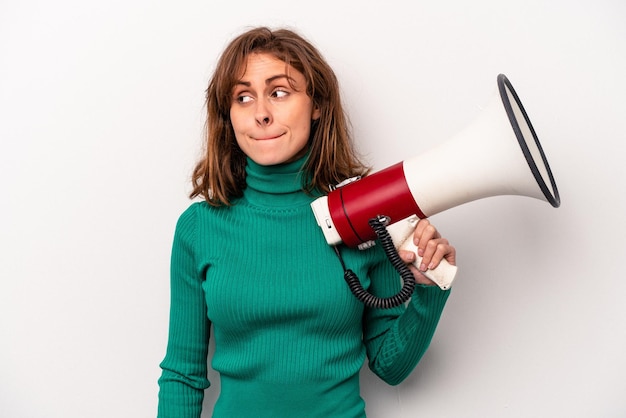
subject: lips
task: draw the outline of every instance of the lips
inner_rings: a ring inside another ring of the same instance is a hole
[[[284,135],[286,133],[281,133],[277,135],[264,136],[260,137],[251,137],[255,140],[262,141],[276,139]]]

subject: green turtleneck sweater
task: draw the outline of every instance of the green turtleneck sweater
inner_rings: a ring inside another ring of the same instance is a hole
[[[347,417],[365,417],[365,405],[359,390],[359,371],[367,355],[371,370],[391,385],[399,383],[411,372],[429,345],[449,293],[434,286],[417,285],[408,305],[388,310],[367,309],[352,295],[343,279],[343,269],[332,248],[328,246],[310,208],[313,198],[302,191],[299,170],[305,162],[301,160],[278,166],[261,166],[248,159],[246,190],[230,207],[213,207],[204,202],[192,204],[180,217],[175,232],[171,263],[171,295],[169,339],[160,382],[158,417],[200,417],[204,391],[209,385],[207,378],[207,356],[210,324],[216,347],[211,366],[220,374],[221,393],[214,407],[214,417],[242,418]],[[359,276],[365,288],[377,296],[386,297],[398,292],[401,282],[379,245],[364,251],[341,248],[347,266]]]

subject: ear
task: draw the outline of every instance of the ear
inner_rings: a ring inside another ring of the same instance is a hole
[[[312,112],[311,120],[317,120],[319,119],[321,115],[321,112],[320,107],[314,104]]]

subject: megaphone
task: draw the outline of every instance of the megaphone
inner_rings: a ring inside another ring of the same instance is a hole
[[[518,96],[507,77],[501,73],[497,78],[497,90],[491,100],[474,121],[450,140],[426,152],[359,179],[350,179],[337,187],[328,194],[313,201],[311,207],[328,244],[336,246],[342,243],[350,247],[366,247],[377,237],[369,222],[374,218],[384,218],[397,249],[416,250],[411,237],[417,221],[456,206],[475,200],[498,195],[519,195],[543,200],[558,208],[560,199],[553,175],[536,133]],[[443,289],[449,289],[456,274],[456,268],[443,260],[437,268],[426,272],[427,276]],[[418,256],[415,265],[422,262]]]

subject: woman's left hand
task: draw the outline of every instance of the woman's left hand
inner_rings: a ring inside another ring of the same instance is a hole
[[[415,277],[416,283],[431,285],[436,285],[422,273],[429,269],[435,269],[443,258],[451,265],[456,265],[456,251],[454,247],[450,245],[447,239],[443,238],[436,228],[426,219],[420,219],[413,234],[413,239],[418,249],[417,254],[422,258],[422,262],[418,269],[413,264],[416,259],[415,252],[400,250],[399,254],[403,261],[408,264]]]

